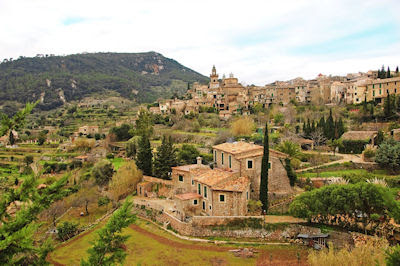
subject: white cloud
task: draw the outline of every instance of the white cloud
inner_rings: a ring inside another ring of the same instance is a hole
[[[85,52],[131,52],[156,51],[208,76],[213,63],[221,74],[232,72],[246,83],[264,84],[278,79],[283,80],[302,76],[306,78],[315,77],[318,73],[331,74],[342,74],[376,68],[382,64],[388,64],[393,67],[400,62],[399,48],[400,44],[399,18],[395,12],[400,10],[400,3],[396,0],[362,0],[348,1],[342,0],[310,1],[290,0],[272,1],[185,1],[181,0],[165,1],[130,1],[126,0],[100,1],[0,0],[0,58],[15,58],[21,55],[33,56],[39,53],[67,54]],[[381,40],[372,29],[386,26],[391,28],[384,34],[395,35],[387,40]],[[328,52],[324,53],[324,48],[330,48]],[[359,36],[361,32],[368,36]]]

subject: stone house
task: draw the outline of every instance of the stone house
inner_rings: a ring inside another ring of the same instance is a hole
[[[143,197],[149,196],[147,194],[147,193],[152,191],[152,186],[154,185],[150,182],[146,181],[143,181],[137,184],[137,195]]]
[[[99,127],[97,126],[83,126],[79,127],[78,131],[78,135],[86,135],[99,133]]]
[[[213,154],[215,166],[218,168],[230,170],[239,172],[239,176],[247,176],[250,180],[250,195],[252,199],[259,199],[261,174],[261,162],[263,154],[263,147],[255,144],[239,141],[240,142],[226,143],[213,146]],[[288,156],[286,154],[270,149],[269,153],[270,157],[269,166],[269,182],[268,186],[269,194],[283,194],[283,195],[292,193],[292,191],[287,174],[282,161]]]

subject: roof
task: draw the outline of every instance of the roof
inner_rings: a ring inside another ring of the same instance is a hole
[[[230,171],[226,171],[221,169],[208,169],[210,170],[204,172],[199,175],[194,177],[193,179],[199,182],[212,187],[213,186],[219,183],[232,176],[232,175],[237,172]]]
[[[181,200],[187,200],[200,198],[203,197],[199,194],[191,192],[192,193],[188,193],[180,194],[175,195],[175,197]]]
[[[138,185],[143,186],[144,186],[151,183],[152,182],[145,181],[141,181],[143,182],[138,183]]]
[[[215,149],[221,150],[228,153],[235,154],[239,154],[245,152],[256,151],[263,150],[263,146],[252,144],[254,143],[243,142],[245,141],[241,141],[237,142],[229,143],[228,142],[213,146],[212,148]]]
[[[376,136],[378,132],[376,131],[348,131],[343,134],[341,138],[344,140],[369,140]]]
[[[76,159],[86,159],[89,157],[86,155],[82,155],[74,157]]]
[[[215,190],[232,191],[241,192],[245,191],[248,187],[250,182],[249,183],[249,179],[246,177],[239,177],[237,178],[233,178],[229,180],[226,182],[221,182],[221,183],[214,186],[213,185],[212,189]]]
[[[296,237],[299,238],[304,238],[308,239],[313,238],[326,238],[330,235],[326,234],[317,234],[313,235],[305,234],[300,234]]]
[[[171,168],[173,169],[187,172],[192,171],[196,169],[208,169],[206,170],[210,169],[209,166],[208,166],[201,164],[193,164],[189,165],[185,165],[173,167]]]

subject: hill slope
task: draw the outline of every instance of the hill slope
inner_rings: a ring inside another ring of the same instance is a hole
[[[208,78],[184,66],[173,60],[154,52],[145,53],[103,53],[79,54],[64,56],[59,56],[24,58],[9,62],[0,63],[0,104],[10,101],[15,101],[23,103],[28,101],[41,100],[40,108],[44,110],[52,109],[72,100],[79,100],[94,93],[106,93],[111,90],[117,92],[122,96],[140,102],[151,102],[160,97],[169,97],[176,93],[183,93],[187,88],[187,83],[196,81],[205,82]]]

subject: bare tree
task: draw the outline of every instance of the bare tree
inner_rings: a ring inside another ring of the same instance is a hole
[[[67,211],[67,207],[64,201],[63,200],[59,200],[51,205],[50,208],[45,211],[45,215],[50,218],[52,219],[53,226],[56,227],[56,221],[58,217],[59,217]]]
[[[326,138],[325,138],[321,129],[317,129],[317,130],[311,133],[310,136],[313,141],[314,141],[314,145],[316,146],[320,146],[320,145],[325,143],[326,142]]]

